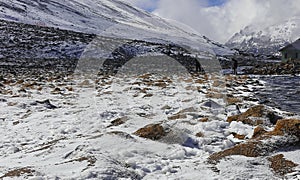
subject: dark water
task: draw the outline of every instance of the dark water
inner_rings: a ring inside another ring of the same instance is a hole
[[[261,77],[261,81],[262,80],[266,82],[266,87],[256,92],[256,94],[260,99],[262,102],[268,105],[279,108],[282,110],[295,113],[299,115],[300,115],[300,76],[268,76],[264,77]]]

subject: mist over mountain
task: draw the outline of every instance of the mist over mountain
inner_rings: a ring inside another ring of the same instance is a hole
[[[234,35],[226,44],[229,48],[236,48],[246,52],[255,54],[272,55],[279,55],[278,50],[288,44],[294,41],[300,37],[300,25],[299,27],[300,21],[300,17],[295,17],[288,20],[263,28],[257,25],[250,25]]]

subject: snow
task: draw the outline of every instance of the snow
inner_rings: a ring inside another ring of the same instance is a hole
[[[89,178],[101,179],[105,178],[146,179],[198,179],[200,173],[203,179],[235,179],[239,178],[252,179],[272,179],[276,178],[271,171],[265,159],[235,156],[222,160],[217,166],[221,173],[213,172],[212,165],[205,163],[210,154],[229,148],[242,141],[232,137],[231,132],[251,137],[254,127],[237,122],[229,123],[225,121],[227,116],[226,103],[221,99],[210,99],[221,106],[217,108],[219,115],[215,115],[215,109],[203,108],[203,104],[208,100],[203,93],[185,89],[193,82],[188,74],[179,78],[177,74],[169,79],[174,83],[169,83],[166,89],[144,84],[137,85],[133,82],[143,82],[140,78],[129,76],[116,76],[106,79],[100,86],[93,83],[95,79],[88,76],[67,77],[62,81],[43,82],[41,91],[28,88],[26,93],[18,91],[20,84],[5,87],[12,90],[13,94],[1,95],[1,99],[7,99],[7,102],[0,102],[0,124],[3,130],[0,134],[0,146],[1,162],[0,171],[4,173],[17,168],[28,167],[34,169],[33,178],[49,179],[62,178],[84,179]],[[132,133],[146,125],[159,123],[171,131],[167,136],[157,141],[141,138]],[[295,158],[299,152],[296,150],[285,152],[286,158],[294,160],[299,164],[299,159]],[[167,118],[185,109],[186,118],[171,120]],[[33,102],[49,99],[52,104],[59,108],[50,109],[42,104]],[[110,126],[112,120],[126,116],[124,124],[117,126]],[[145,92],[139,92],[138,88],[149,88],[148,93],[153,93],[153,97],[144,97]],[[212,86],[214,81],[210,80],[205,84],[194,84],[194,86]],[[150,79],[155,81],[165,78],[160,75],[152,75]],[[198,121],[203,115],[211,120],[207,122]],[[55,94],[52,90],[56,87],[60,87],[61,93]],[[199,138],[195,136],[197,132],[202,132],[204,136]],[[167,110],[162,108],[167,105],[171,108]],[[74,91],[69,91],[66,87],[72,87]]]
[[[228,106],[223,98],[208,98],[206,94],[212,91],[225,94],[229,92],[235,95],[250,96],[251,92],[243,92],[243,90],[253,88],[241,85],[230,91],[221,87],[214,87],[214,81],[225,80],[223,76],[212,74],[205,76],[192,76],[182,69],[176,74],[154,74],[146,78],[126,73],[125,65],[122,72],[115,76],[100,76],[96,78],[95,74],[71,75],[61,79],[41,80],[31,77],[21,77],[25,82],[21,83],[13,76],[9,77],[13,82],[1,86],[0,103],[0,155],[0,177],[13,170],[25,167],[34,170],[31,176],[26,174],[5,179],[109,179],[182,179],[215,179],[276,179],[265,158],[251,158],[236,156],[223,159],[217,166],[207,163],[208,157],[213,153],[222,151],[247,140],[240,140],[233,137],[233,132],[251,138],[255,127],[236,122],[228,123],[226,117],[240,113],[236,106]],[[0,18],[43,26],[55,27],[89,33],[94,33],[99,36],[87,47],[79,63],[89,57],[98,56],[104,59],[114,50],[132,39],[140,39],[152,42],[173,43],[187,46],[193,56],[207,60],[203,65],[211,66],[215,54],[233,53],[232,51],[196,34],[186,27],[178,24],[174,25],[156,16],[126,5],[125,1],[109,0],[73,0],[51,1],[47,4],[39,1],[2,0],[6,4],[0,12]],[[133,133],[149,124],[161,124],[168,134],[156,141],[139,137]],[[299,163],[298,150],[282,152],[287,158]],[[240,112],[245,112],[245,108],[258,102],[246,102]],[[165,87],[155,86],[151,82],[167,82]],[[111,123],[119,118],[125,121],[116,126]],[[162,57],[154,53],[151,58]],[[134,65],[134,59],[126,66]],[[46,104],[44,100],[49,100],[52,105]],[[175,119],[169,118],[179,115],[183,115]],[[37,83],[32,86],[24,86],[32,83]],[[147,57],[141,51],[139,55]],[[204,83],[195,83],[199,79]],[[142,67],[148,71],[150,67]]]
[[[267,54],[265,55],[274,54],[278,54],[278,50],[283,47],[288,43],[292,43],[299,38],[299,26],[300,18],[297,16],[294,17],[276,24],[266,26],[266,24],[253,24],[246,27],[242,30],[234,35],[226,44],[227,45],[232,48],[238,48],[245,51],[251,52],[257,54]]]
[[[198,35],[190,28],[165,20],[157,16],[131,6],[124,1],[112,0],[104,0],[100,1],[96,0],[64,0],[60,1],[56,0],[47,3],[45,2],[32,2],[4,0],[0,14],[0,18],[3,19],[26,23],[43,26],[54,27],[76,31],[95,34],[101,36],[118,37],[120,38],[146,40],[152,42],[170,42],[193,48],[197,50],[207,52],[213,54],[217,53],[228,54],[234,53],[226,47],[219,47],[206,41],[203,37]],[[9,7],[18,7],[22,10],[17,10]]]

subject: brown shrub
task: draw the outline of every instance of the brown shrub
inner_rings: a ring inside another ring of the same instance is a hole
[[[235,137],[234,138],[242,140],[245,139],[246,136],[244,135],[239,134],[235,133],[233,133],[231,134]]]
[[[118,126],[125,123],[127,121],[127,117],[121,117],[123,118],[118,118],[112,121],[111,124],[110,126],[109,124],[109,127],[114,126]]]
[[[262,147],[261,149],[262,143],[259,141],[250,141],[250,142],[239,144],[233,147],[220,152],[215,153],[210,156],[208,160],[209,163],[214,164],[218,163],[220,160],[228,156],[235,155],[241,155],[249,157],[256,157],[264,155],[264,151],[262,151]]]
[[[168,117],[168,120],[172,120],[183,119],[187,118],[187,115],[185,114],[178,113],[172,116]]]
[[[158,140],[167,135],[167,131],[166,133],[164,129],[160,124],[152,124],[148,125],[140,129],[134,133],[136,135],[140,137],[141,137],[153,140]]]
[[[204,137],[204,134],[201,132],[199,132],[195,134],[197,135],[195,136],[200,137]]]
[[[295,135],[296,136],[300,139],[300,120],[294,119],[287,119],[283,120],[278,120],[276,124],[275,129],[271,132],[267,134],[272,135],[276,135],[281,136],[285,134],[291,135]]]
[[[268,132],[261,126],[257,126],[254,130],[254,132],[252,138],[254,139],[260,137]]]
[[[33,173],[36,171],[26,167],[23,168],[19,168],[19,169],[12,170],[4,174],[4,175],[0,177],[0,179],[10,177],[10,178],[15,177],[19,177],[26,174],[28,176],[33,176]]]
[[[255,125],[263,124],[263,121],[260,119],[256,119],[264,117],[265,113],[265,107],[262,105],[258,105],[249,109],[245,112],[241,114],[228,117],[226,121],[231,123],[233,121],[242,122],[246,124]],[[250,118],[253,117],[255,118]]]
[[[227,96],[225,94],[219,93],[210,93],[205,96],[208,98],[214,98],[219,99],[224,98]]]
[[[209,118],[207,117],[205,117],[198,120],[201,122],[208,122],[209,120]]]
[[[237,103],[241,103],[243,101],[241,99],[233,97],[228,97],[226,98],[227,102],[228,105],[232,105]]]
[[[212,154],[209,158],[209,162],[214,164],[216,163],[221,159],[228,156],[235,155],[243,155],[249,157],[256,157],[266,155],[282,147],[285,147],[290,145],[294,145],[295,143],[299,143],[300,137],[300,120],[292,119],[288,119],[290,120],[280,120],[278,121],[274,130],[270,132],[262,133],[262,135],[255,137],[258,139],[252,139],[243,144],[239,144],[233,147],[223,151]],[[283,141],[279,138],[280,139],[272,139],[275,141],[271,141],[267,143],[262,140],[267,140],[272,138],[274,136],[286,136],[286,135],[290,136],[290,135],[298,137],[296,139],[288,138]],[[259,131],[263,132],[263,130]]]
[[[271,167],[276,174],[283,176],[288,173],[290,173],[294,172],[293,168],[299,165],[293,162],[285,159],[284,156],[285,155],[280,154],[269,158],[268,159],[271,163],[270,167]]]

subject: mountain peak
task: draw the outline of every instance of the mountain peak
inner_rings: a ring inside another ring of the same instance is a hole
[[[226,44],[228,46],[232,48],[237,48],[250,53],[258,54],[273,55],[277,53],[279,49],[287,44],[292,42],[296,40],[300,36],[299,32],[300,28],[300,17],[294,17],[287,20],[270,26],[264,27],[257,25],[251,25],[246,27],[239,32],[234,35]]]

